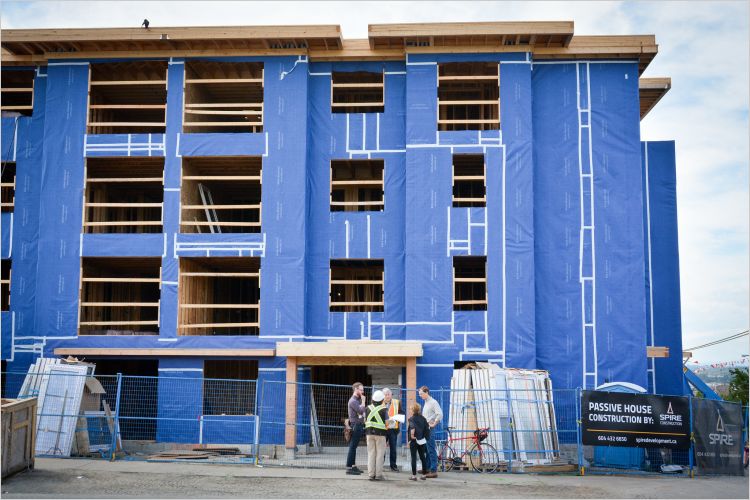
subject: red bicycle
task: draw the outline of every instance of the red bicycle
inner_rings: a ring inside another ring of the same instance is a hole
[[[491,445],[485,441],[489,435],[489,428],[483,428],[473,431],[472,436],[462,437],[457,438],[452,436],[451,431],[456,427],[447,427],[448,438],[442,446],[438,455],[438,462],[441,471],[449,471],[454,468],[466,465],[467,461],[474,471],[490,473],[497,471],[500,464],[500,456],[496,449]],[[451,444],[460,441],[471,441],[458,455]]]

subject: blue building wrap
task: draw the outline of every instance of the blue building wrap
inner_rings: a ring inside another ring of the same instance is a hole
[[[673,140],[641,143],[644,186],[644,212],[646,272],[647,320],[647,335],[648,345],[669,347],[668,358],[653,358],[649,360],[649,391],[659,394],[683,394],[683,384],[681,376],[683,369],[681,329],[681,319],[676,190],[675,145]]]
[[[674,143],[641,143],[639,128],[638,64],[634,61],[534,61],[529,53],[408,54],[406,61],[310,62],[305,55],[205,59],[264,63],[263,133],[183,133],[185,59],[169,59],[165,134],[85,134],[89,66],[93,61],[59,60],[37,69],[33,117],[2,118],[2,161],[16,161],[17,183],[14,212],[2,214],[2,257],[12,259],[11,311],[2,311],[2,356],[12,371],[25,371],[38,355],[53,356],[55,348],[275,349],[277,342],[318,342],[330,340],[420,341],[424,354],[417,362],[418,385],[449,386],[455,361],[487,360],[509,368],[549,369],[555,388],[595,387],[606,382],[630,382],[660,393],[682,393]],[[258,336],[177,335],[179,262],[182,257],[260,257],[260,327]],[[77,336],[81,257],[155,257],[161,259],[159,335]],[[260,233],[180,233],[182,158],[207,156],[256,156],[262,158],[262,225]],[[164,158],[163,232],[155,234],[82,234],[85,158],[151,156]],[[159,358],[156,440],[219,443],[242,426],[241,443],[251,436],[247,420],[203,415],[203,358],[172,356]],[[489,61],[499,65],[500,130],[438,132],[438,67],[442,62]],[[331,259],[383,259],[384,312],[331,312],[328,301]],[[330,210],[331,160],[382,159],[384,163],[384,211],[340,212]],[[331,113],[332,72],[384,73],[384,111],[380,113]],[[487,256],[487,311],[453,311],[453,256]],[[484,154],[486,169],[486,207],[452,207],[453,154]],[[284,422],[284,357],[258,357],[257,411],[275,422]],[[309,441],[309,391],[299,390],[297,441]],[[261,443],[283,443],[284,425],[262,426]],[[670,359],[646,360],[647,345],[670,346]],[[299,367],[298,382],[311,382],[310,368]],[[165,380],[177,377],[185,380],[180,387]]]
[[[643,200],[641,183],[637,67],[634,63],[543,62],[535,64],[532,78],[535,170],[534,196],[536,285],[536,347],[538,368],[549,370],[555,386],[593,388],[605,382],[626,381],[647,387],[645,347],[646,341],[645,296],[641,280],[643,263]]]

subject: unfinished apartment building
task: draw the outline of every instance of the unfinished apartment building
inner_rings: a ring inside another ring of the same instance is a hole
[[[370,25],[367,40],[343,40],[339,26],[4,30],[2,44],[2,350],[4,369],[24,372],[34,358],[73,355],[95,361],[102,372],[149,376],[168,375],[348,384],[354,381],[408,388],[449,386],[452,369],[471,361],[491,361],[503,367],[548,369],[556,388],[595,387],[607,382],[629,382],[659,393],[682,393],[673,142],[641,142],[640,121],[669,89],[670,79],[640,77],[658,51],[654,35],[575,36],[572,22],[491,22],[470,24]],[[296,404],[278,409],[293,419]]]

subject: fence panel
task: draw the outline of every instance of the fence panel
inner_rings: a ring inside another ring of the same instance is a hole
[[[299,383],[289,384],[283,381],[263,381],[259,394],[259,414],[261,421],[260,444],[260,458],[265,465],[277,465],[318,468],[345,468],[350,444],[344,438],[344,422],[348,417],[348,402],[352,394],[352,385],[341,385],[310,383]],[[363,435],[355,452],[355,462],[361,470],[367,467],[366,440]],[[289,387],[296,399],[296,415],[294,420],[290,420],[287,416],[285,403],[288,399],[287,391]],[[294,453],[288,452],[285,445],[286,430],[294,431],[296,448]],[[373,391],[371,387],[365,387],[365,402],[370,405]],[[395,386],[392,390],[393,398],[402,401],[402,390]],[[399,447],[402,447],[403,435],[399,439]],[[403,454],[403,450],[399,449],[399,455]]]
[[[556,391],[542,396],[524,391],[474,391],[470,402],[456,406],[456,401],[466,401],[460,391],[437,389],[430,394],[442,406],[443,418],[432,430],[438,452],[446,443],[456,451],[455,471],[464,470],[477,461],[469,452],[473,431],[482,426],[490,428],[488,437],[480,447],[497,449],[494,469],[515,472],[531,470],[563,472],[577,471],[577,432],[576,415],[579,399],[575,390]],[[259,413],[261,420],[261,459],[264,464],[305,467],[345,468],[349,446],[344,439],[344,420],[347,416],[347,403],[352,391],[351,386],[308,383],[287,384],[283,381],[264,381],[259,391]],[[408,469],[410,460],[406,437],[406,425],[401,425],[397,440],[397,466]],[[411,414],[407,401],[424,402],[415,391],[410,392],[402,388],[391,388],[407,419]],[[363,438],[357,447],[355,463],[362,469],[366,464],[366,444]],[[295,452],[290,454],[285,445],[285,434],[290,427],[295,437]],[[296,413],[293,420],[286,414],[284,402],[296,397]],[[372,387],[364,389],[367,403],[371,402]],[[386,471],[391,459],[387,451],[385,462]],[[447,472],[443,459],[440,467]]]
[[[124,451],[132,457],[151,460],[199,460],[207,462],[223,462],[240,463],[254,461],[257,454],[258,419],[256,409],[256,380],[205,379],[201,377],[139,377],[127,376],[122,378],[119,417],[123,447]]]
[[[344,421],[348,415],[347,404],[353,389],[348,385],[264,381],[259,388],[255,380],[225,380],[196,377],[143,377],[112,375],[91,376],[55,373],[54,388],[81,387],[80,378],[85,378],[79,411],[73,409],[66,393],[58,403],[40,401],[38,415],[48,433],[36,453],[45,456],[68,456],[88,456],[157,460],[186,460],[208,462],[249,463],[304,467],[345,468],[349,447],[344,435]],[[462,390],[442,388],[430,392],[443,410],[443,419],[432,431],[440,457],[439,472],[459,472],[475,468],[503,472],[579,472],[598,474],[672,474],[686,476],[713,473],[697,468],[694,441],[689,449],[582,445],[581,420],[581,390],[489,389]],[[710,443],[714,428],[734,429],[735,434],[718,443],[733,446],[732,455],[742,454],[746,442],[748,410],[726,402],[711,402],[722,411],[694,410],[707,405],[690,404],[690,435],[700,427]],[[8,372],[2,374],[2,397],[16,398],[27,373]],[[396,463],[402,469],[409,467],[409,457],[405,425],[400,425],[396,440]],[[423,402],[416,392],[397,387],[391,389],[407,418],[412,414],[407,401]],[[362,469],[366,468],[366,441],[363,436],[355,450],[355,463]],[[294,434],[295,452],[290,454],[285,441],[288,430]],[[475,430],[487,428],[487,435],[475,447]],[[287,412],[286,401],[297,401],[293,419]],[[365,388],[366,404],[372,402],[372,387]],[[724,410],[742,414],[733,420]]]
[[[79,408],[73,408],[66,391],[62,403],[51,404],[57,396],[44,398],[38,410],[48,435],[38,449],[38,455],[68,456],[67,438],[72,440],[69,456],[86,456],[99,455],[105,458],[128,457],[132,459],[155,460],[194,460],[237,463],[254,462],[258,454],[258,423],[255,380],[204,379],[200,377],[152,377],[109,375],[88,376],[84,375],[54,374],[55,385],[63,388],[84,385]],[[3,397],[16,397],[26,375],[21,373],[3,373]],[[83,384],[74,384],[72,376],[82,379]]]
[[[452,389],[443,391],[442,396],[445,418],[441,428],[447,431],[438,444],[441,470],[480,470],[484,472],[574,472],[577,467],[577,417],[578,395],[576,390],[550,390],[526,389]],[[479,440],[478,435],[480,429],[486,429],[486,438]]]

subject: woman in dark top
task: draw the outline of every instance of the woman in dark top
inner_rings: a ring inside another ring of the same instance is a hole
[[[416,475],[417,471],[416,466],[418,453],[421,462],[423,471],[427,471],[429,468],[426,463],[426,440],[429,436],[430,430],[427,420],[421,414],[421,406],[415,402],[411,408],[412,414],[408,421],[408,428],[407,433],[411,455],[411,463],[412,475],[409,480],[417,481]],[[421,475],[420,479],[425,480],[427,476]]]

